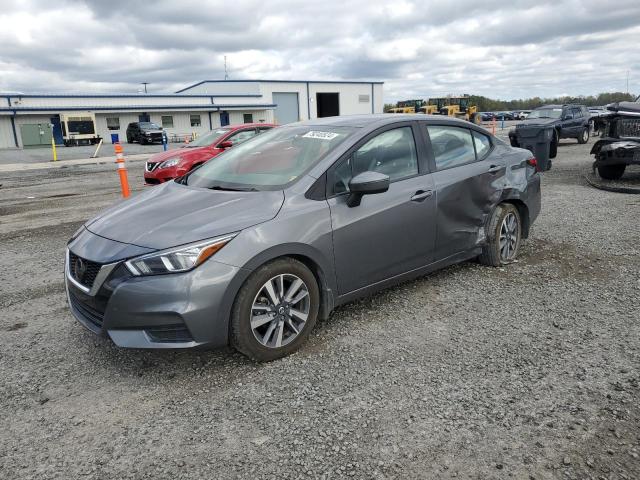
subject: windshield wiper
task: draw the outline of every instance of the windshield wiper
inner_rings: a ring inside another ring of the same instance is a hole
[[[225,191],[234,191],[249,192],[253,192],[258,191],[257,189],[252,187],[250,188],[228,187],[226,187],[219,185],[215,185],[213,186],[208,188],[212,190]]]

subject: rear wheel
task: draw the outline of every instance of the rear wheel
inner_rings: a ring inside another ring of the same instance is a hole
[[[579,144],[586,144],[589,140],[590,135],[589,132],[589,128],[585,127],[580,134],[577,140]]]
[[[497,206],[492,215],[486,228],[487,240],[487,244],[483,247],[482,252],[479,258],[480,263],[491,266],[497,267],[513,262],[517,256],[521,242],[522,232],[521,218],[518,209],[513,205],[508,203],[504,203]]]
[[[303,263],[291,258],[282,258],[264,265],[252,273],[240,290],[236,298],[232,312],[230,330],[230,341],[235,348],[252,359],[259,361],[270,361],[293,353],[305,342],[317,319],[320,299],[318,284],[313,274]]]
[[[614,164],[612,165],[604,165],[598,166],[598,172],[601,178],[609,180],[616,180],[620,179],[623,175],[626,168],[626,164]]]

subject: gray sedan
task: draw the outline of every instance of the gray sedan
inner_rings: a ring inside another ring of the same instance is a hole
[[[110,337],[118,346],[140,348],[218,347],[230,344],[253,359],[268,361],[291,353],[300,347],[319,318],[327,318],[335,307],[384,288],[452,264],[477,257],[484,264],[496,266],[512,263],[541,208],[540,179],[532,153],[507,145],[480,127],[459,120],[434,116],[368,115],[319,119],[276,128],[230,150],[183,177],[151,189],[102,213],[79,229],[69,241],[65,266],[67,294],[72,313],[88,330]]]

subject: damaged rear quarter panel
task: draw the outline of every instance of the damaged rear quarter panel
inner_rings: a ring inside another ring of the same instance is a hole
[[[525,162],[531,157],[531,153],[525,150],[512,148],[496,140],[491,152],[485,159],[468,164],[433,173],[437,197],[437,225],[436,258],[445,258],[455,254],[481,246],[486,242],[485,227],[492,212],[499,203],[509,200],[520,201],[528,207],[532,201],[536,216],[539,210],[539,180],[532,167]],[[532,183],[534,192],[529,190]]]

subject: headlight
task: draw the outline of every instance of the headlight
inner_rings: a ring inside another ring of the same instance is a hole
[[[216,253],[237,235],[237,233],[231,234],[200,242],[157,252],[132,259],[126,262],[126,266],[133,274],[138,276],[185,272],[194,268],[201,264]]]
[[[167,160],[161,163],[159,167],[160,169],[172,167],[176,165],[180,162],[181,158],[180,157],[176,157]]]

